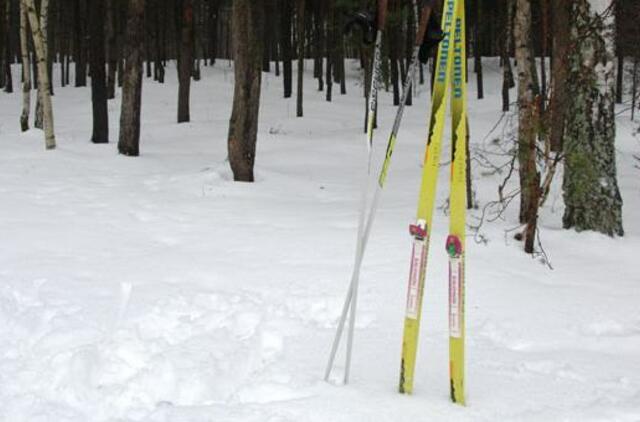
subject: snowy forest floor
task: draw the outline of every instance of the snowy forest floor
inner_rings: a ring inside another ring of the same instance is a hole
[[[640,151],[627,111],[618,117],[618,163],[626,236],[615,240],[599,234],[561,230],[562,202],[559,174],[540,221],[541,242],[554,269],[524,253],[510,230],[518,225],[516,201],[501,219],[483,224],[477,237],[469,230],[467,272],[467,408],[450,403],[448,387],[447,266],[444,246],[447,230],[446,201],[448,166],[442,166],[426,286],[414,396],[398,395],[397,387],[410,248],[408,225],[414,218],[430,101],[426,84],[405,117],[363,267],[351,384],[324,383],[322,376],[352,268],[355,248],[359,192],[366,155],[362,130],[364,103],[355,64],[351,64],[347,95],[326,103],[308,69],[305,81],[305,118],[295,118],[295,99],[282,99],[282,82],[272,74],[264,74],[255,184],[234,183],[226,159],[226,139],[233,89],[233,71],[224,61],[203,70],[203,80],[192,84],[192,123],[176,125],[177,79],[171,65],[165,86],[144,79],[140,158],[117,155],[120,94],[109,103],[111,144],[92,145],[90,88],[60,88],[56,72],[54,106],[58,150],[45,152],[42,131],[19,132],[21,93],[0,96],[0,420],[38,422],[371,421],[640,421],[640,271],[635,263],[640,251],[640,173],[631,154]],[[475,83],[469,85],[472,155],[484,154],[498,165],[509,159],[500,153],[514,146],[502,139],[503,123],[490,133],[500,118],[500,71],[496,61],[485,61],[486,100],[475,100]],[[469,225],[475,225],[484,205],[497,199],[497,186],[506,174],[492,174],[473,161],[473,182],[480,208],[469,213]],[[382,157],[395,111],[389,93],[382,93],[375,144],[376,169]],[[14,66],[14,81],[19,81],[19,68]]]

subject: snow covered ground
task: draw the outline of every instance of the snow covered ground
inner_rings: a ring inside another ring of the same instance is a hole
[[[56,88],[54,108],[58,150],[46,152],[41,131],[19,132],[20,94],[0,94],[0,421],[60,422],[349,421],[640,421],[640,269],[635,265],[640,248],[640,174],[631,155],[640,149],[627,114],[619,116],[618,167],[623,198],[626,236],[620,239],[561,230],[562,200],[557,183],[541,218],[541,239],[554,269],[525,255],[508,230],[517,225],[515,202],[504,218],[481,226],[483,243],[468,239],[467,300],[467,408],[450,403],[448,393],[447,281],[444,245],[448,224],[444,208],[448,178],[443,166],[428,273],[414,395],[409,397],[396,393],[410,247],[407,228],[415,212],[429,101],[426,86],[406,113],[389,177],[364,262],[351,384],[343,386],[321,380],[353,263],[359,193],[365,151],[362,130],[363,99],[354,66],[347,96],[334,95],[334,103],[328,105],[307,72],[304,119],[295,118],[295,100],[281,99],[281,79],[265,74],[255,184],[234,184],[226,160],[226,139],[232,92],[232,70],[222,61],[192,85],[192,124],[175,124],[177,89],[175,70],[171,68],[164,86],[145,79],[143,91],[141,158],[128,158],[116,154],[120,99],[109,102],[112,144],[90,145],[91,112],[89,88]],[[492,141],[503,129],[490,133],[500,116],[499,67],[488,59],[485,69],[488,99],[476,101],[474,84],[469,85],[473,153],[500,150]],[[497,183],[504,177],[475,166],[474,182],[480,207],[497,198]],[[394,114],[390,94],[382,94],[375,152],[379,163]],[[474,225],[480,209],[468,217]]]

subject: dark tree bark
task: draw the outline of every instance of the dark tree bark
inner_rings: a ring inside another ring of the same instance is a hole
[[[624,58],[623,43],[622,41],[623,37],[622,20],[624,19],[623,2],[624,1],[618,0],[615,5],[616,33],[616,45],[617,63],[616,86],[616,104],[622,104],[623,98],[624,66]]]
[[[326,101],[332,101],[333,85],[333,71],[336,65],[335,60],[336,56],[335,39],[335,29],[336,13],[333,0],[327,0],[326,17],[326,34],[324,38],[326,55],[326,72],[325,76],[326,82]]]
[[[122,103],[118,149],[121,154],[129,156],[139,156],[141,98],[143,67],[144,15],[144,0],[129,0],[125,41],[125,66],[123,78]]]
[[[87,86],[86,79],[87,61],[85,44],[86,32],[85,26],[86,8],[86,0],[75,0],[74,5],[74,47],[75,73],[75,87]]]
[[[511,42],[513,38],[513,32],[512,34],[515,0],[504,0],[503,21],[503,27],[501,47],[501,54],[503,65],[502,105],[503,112],[509,111],[510,107],[510,95],[509,90],[515,86],[515,82],[510,59]]]
[[[297,94],[296,113],[297,117],[303,117],[303,86],[305,42],[305,27],[304,23],[305,9],[305,0],[297,0],[297,21],[298,41],[297,39],[298,57],[297,82]]]
[[[481,12],[482,4],[480,0],[475,1],[474,15],[475,19],[474,26],[474,65],[477,83],[477,99],[484,99],[483,69],[482,68],[482,55],[480,39],[480,24],[482,16]]]
[[[325,18],[330,13],[330,9],[325,12],[322,2],[315,2],[313,14],[313,43],[312,43],[314,62],[314,76],[318,81],[318,91],[324,91],[323,56],[323,49],[326,53],[326,48],[322,49],[325,42],[325,38],[323,26]],[[331,56],[327,55],[327,59]],[[330,0],[325,0],[326,2]]]
[[[105,69],[104,25],[104,20],[105,12],[103,0],[90,0],[89,13],[90,38],[91,52],[90,56],[93,124],[93,131],[91,139],[92,143],[108,143],[108,122],[107,93]]]
[[[8,45],[8,27],[9,22],[8,18],[10,10],[9,9],[9,3],[5,0],[0,0],[0,88],[5,87],[7,76],[7,69],[9,62]]]
[[[273,32],[273,19],[274,15],[273,10],[273,0],[262,0],[264,11],[265,20],[266,24],[263,27],[264,38],[263,41],[263,59],[262,70],[265,72],[270,72],[271,58],[271,40]]]
[[[292,24],[292,0],[281,0],[282,2],[281,42],[281,47],[283,66],[283,76],[284,98],[290,98],[292,94],[292,38],[291,40],[292,34],[291,30]]]
[[[193,59],[194,34],[193,15],[193,5],[192,0],[182,0],[181,17],[181,43],[179,61],[178,63],[179,73],[178,113],[177,118],[178,123],[189,122],[190,118],[189,100],[190,94],[190,82],[192,73]]]
[[[387,39],[389,46],[389,58],[391,85],[392,85],[393,101],[394,106],[398,106],[400,102],[400,95],[399,80],[400,76],[398,58],[398,39],[399,25],[395,25],[387,29]]]
[[[11,11],[10,6],[10,2],[11,1],[7,0],[7,15],[6,19],[7,29],[7,40],[3,56],[4,58],[4,62],[0,68],[0,73],[4,74],[4,82],[3,84],[5,93],[14,93],[13,84],[13,80],[11,70],[11,63],[13,59],[11,49],[9,43],[9,29],[10,15],[9,15]]]
[[[229,160],[235,181],[254,182],[254,168],[260,100],[263,30],[264,8],[260,3],[252,0],[234,0],[232,14],[232,24],[234,28],[243,28],[244,30],[234,30],[232,39],[233,49],[235,82],[233,103],[228,136],[228,150]]]
[[[112,99],[116,97],[116,70],[118,66],[118,45],[116,35],[116,21],[115,2],[118,0],[107,0],[107,59],[108,63],[107,82],[107,98]]]
[[[551,63],[552,83],[552,90],[550,98],[549,110],[550,114],[550,147],[552,151],[557,152],[562,151],[564,132],[565,132],[566,110],[568,103],[569,96],[566,90],[568,59],[570,48],[570,27],[568,24],[571,18],[571,5],[563,2],[558,2],[552,1],[553,29],[553,59]]]
[[[210,65],[213,66],[217,57],[218,49],[218,26],[219,6],[220,8],[219,0],[212,0],[210,3],[209,10],[210,14],[209,19],[210,26],[209,29],[210,33],[209,56]]]
[[[154,41],[154,79],[160,83],[164,83],[165,70],[163,62],[164,58],[163,53],[163,48],[165,40],[165,36],[166,26],[162,24],[160,17],[162,12],[160,7],[155,7],[154,10],[155,37]]]

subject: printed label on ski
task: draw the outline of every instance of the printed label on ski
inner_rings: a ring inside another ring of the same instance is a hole
[[[449,268],[449,321],[450,335],[451,337],[460,338],[462,334],[461,329],[461,274],[462,270],[461,267],[462,263],[460,258],[450,259]]]
[[[425,242],[421,240],[414,240],[412,250],[408,292],[407,299],[406,318],[418,319],[420,288],[420,281],[421,269],[424,265],[424,262],[426,258],[426,251]]]

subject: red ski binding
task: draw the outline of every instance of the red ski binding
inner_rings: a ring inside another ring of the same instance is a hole
[[[453,235],[449,235],[446,242],[446,248],[448,255],[452,258],[459,258],[462,254],[462,244],[460,240],[457,236]]]
[[[413,224],[411,225],[410,226],[410,234],[414,237],[420,240],[421,240],[425,239],[427,235],[427,231],[426,227],[419,224]]]

